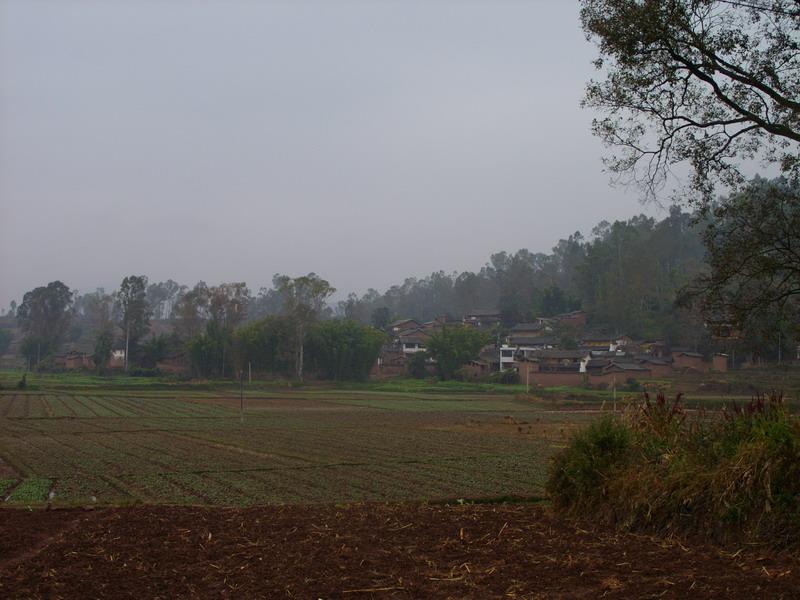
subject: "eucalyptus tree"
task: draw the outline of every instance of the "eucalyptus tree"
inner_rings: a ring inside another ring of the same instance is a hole
[[[274,286],[282,295],[284,299],[284,313],[292,319],[295,332],[295,370],[298,380],[303,380],[304,347],[306,335],[309,328],[320,316],[324,311],[326,301],[336,290],[325,280],[313,273],[295,278],[291,278],[285,275],[276,275],[273,279]]]
[[[118,291],[114,293],[115,306],[118,319],[118,325],[124,334],[125,346],[124,368],[127,372],[129,365],[129,359],[131,350],[136,348],[139,340],[145,336],[149,330],[151,313],[146,298],[147,276],[136,276],[132,275],[124,278]]]
[[[204,281],[200,281],[192,288],[179,293],[172,310],[171,316],[175,319],[175,330],[180,338],[186,341],[202,333],[208,314],[211,291]]]
[[[209,293],[207,333],[219,350],[221,376],[225,374],[226,357],[228,354],[233,332],[247,318],[247,310],[251,300],[250,292],[245,282],[223,283],[209,289]]]

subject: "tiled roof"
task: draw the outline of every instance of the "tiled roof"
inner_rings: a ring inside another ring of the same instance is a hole
[[[555,345],[558,343],[559,339],[551,336],[536,336],[538,337],[510,335],[509,338],[510,345],[519,346],[538,346]]]
[[[495,309],[474,309],[474,310],[467,312],[465,316],[468,317],[473,317],[471,316],[479,317],[483,316],[498,317],[500,316],[500,312]]]

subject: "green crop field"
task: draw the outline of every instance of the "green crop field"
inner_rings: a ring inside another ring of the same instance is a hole
[[[16,389],[21,372],[0,372],[0,505],[13,506],[42,504],[75,505],[144,503],[239,505],[282,503],[474,499],[541,495],[549,457],[563,443],[569,431],[589,421],[613,402],[611,391],[576,388],[537,390],[529,397],[520,386],[403,380],[375,383],[291,387],[288,382],[254,382],[246,387],[244,422],[240,420],[238,386],[233,382],[196,382],[120,376],[104,378],[79,374],[29,375],[25,390]],[[796,406],[800,369],[786,369],[667,380],[657,384],[671,394],[683,389],[689,392],[689,405],[719,406],[730,401],[745,402],[751,397],[754,381],[767,390],[767,383],[788,391],[787,400]],[[635,395],[619,393],[621,405]]]
[[[70,505],[145,503],[240,505],[280,503],[464,499],[540,495],[549,455],[563,442],[565,430],[592,417],[592,413],[555,407],[554,403],[466,388],[404,391],[392,388],[383,392],[365,386],[348,389],[248,388],[243,423],[240,418],[238,393],[233,385],[209,391],[203,385],[170,387],[162,382],[99,385],[94,379],[61,377],[34,379],[28,390],[0,390],[0,492],[4,506],[46,503]]]

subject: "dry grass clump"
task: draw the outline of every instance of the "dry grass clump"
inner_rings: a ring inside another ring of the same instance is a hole
[[[654,401],[645,393],[642,401],[620,415],[603,417],[588,428],[574,435],[568,446],[554,458],[547,486],[556,510],[576,516],[604,516],[625,527],[653,529],[665,532],[703,532],[722,540],[740,538],[800,549],[800,420],[789,412],[779,394],[756,397],[746,406],[689,416],[682,407],[680,395],[670,402],[660,393]]]

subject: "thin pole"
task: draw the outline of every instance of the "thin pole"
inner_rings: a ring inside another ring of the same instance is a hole
[[[124,369],[127,374],[128,368],[128,364],[129,356],[128,358],[129,348],[129,336],[130,324],[128,318],[126,314],[126,339],[125,348],[124,365]]]
[[[613,402],[613,411],[616,412],[616,378],[614,375],[612,378]]]
[[[244,375],[243,370],[240,373],[240,423],[243,424],[244,422],[243,404],[244,396]]]
[[[251,384],[252,382],[252,378],[251,363],[249,360],[248,365],[248,383]]]
[[[530,394],[529,377],[530,369],[528,364],[527,362],[523,364],[527,365],[526,366],[526,394]]]

